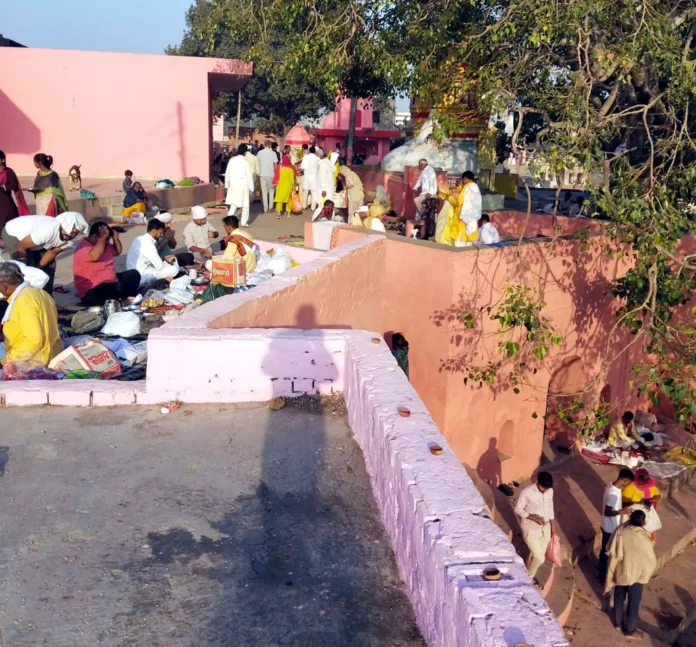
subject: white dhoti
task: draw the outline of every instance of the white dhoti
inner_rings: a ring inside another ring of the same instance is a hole
[[[315,210],[317,206],[319,197],[318,192],[318,180],[317,176],[304,175],[304,183],[302,197],[303,207],[307,208],[310,204],[308,200],[309,195],[311,194],[311,205],[312,210]]]
[[[143,274],[141,277],[140,286],[143,287],[153,283],[158,280],[173,278],[181,271],[178,263],[175,259],[174,263],[163,262],[162,266],[157,270]]]
[[[238,209],[242,208],[241,226],[247,226],[249,218],[250,199],[248,186],[244,183],[238,182],[233,182],[228,188],[225,202],[229,207],[228,215],[235,215]]]

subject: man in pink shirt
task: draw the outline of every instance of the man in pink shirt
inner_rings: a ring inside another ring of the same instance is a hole
[[[108,300],[123,300],[137,295],[140,281],[140,273],[131,269],[117,275],[114,265],[114,259],[122,253],[122,245],[117,232],[112,229],[102,220],[91,225],[88,236],[76,247],[73,260],[73,269],[76,294],[86,306],[102,305]]]

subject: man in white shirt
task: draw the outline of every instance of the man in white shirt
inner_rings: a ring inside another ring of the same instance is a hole
[[[486,245],[494,244],[500,242],[500,237],[497,228],[490,222],[490,218],[488,214],[482,214],[478,224],[479,229],[478,234],[478,243]]]
[[[460,235],[460,239],[455,242],[455,247],[466,247],[471,245],[478,237],[478,223],[482,215],[482,197],[479,188],[476,183],[474,174],[470,171],[467,171],[462,174],[462,179],[464,194],[460,215],[460,219],[465,225],[465,229]]]
[[[202,206],[198,205],[191,208],[192,221],[186,226],[183,232],[184,241],[188,251],[193,255],[196,263],[204,263],[213,256],[212,247],[213,241],[219,237],[219,234],[207,220],[208,214],[207,210]],[[242,163],[246,163],[242,157]]]
[[[599,560],[599,579],[601,583],[605,582],[607,575],[609,560],[607,553],[609,542],[614,532],[621,524],[621,516],[631,514],[632,510],[628,507],[624,509],[622,503],[622,489],[634,481],[634,474],[629,468],[621,468],[617,479],[605,488],[602,506],[602,518],[601,522],[602,542]]]
[[[414,194],[420,190],[420,193],[414,200],[417,212],[418,220],[422,219],[425,212],[425,202],[427,197],[435,197],[437,194],[437,176],[434,168],[428,165],[427,159],[422,159],[418,162],[421,173],[417,182],[413,188]]]
[[[536,576],[538,570],[544,563],[546,559],[546,551],[552,535],[556,535],[556,528],[553,498],[553,479],[551,474],[547,472],[539,472],[536,483],[524,489],[520,495],[514,510],[519,518],[524,540],[530,551],[528,571],[535,584],[539,586]]]
[[[316,148],[313,146],[309,148],[309,152],[303,156],[301,163],[301,169],[303,172],[304,182],[302,199],[303,207],[306,208],[310,205],[308,201],[308,197],[311,192],[311,208],[314,212],[318,203],[318,168],[320,160],[316,153]]]
[[[147,233],[140,236],[134,240],[128,252],[126,266],[127,270],[137,270],[141,275],[140,286],[145,287],[159,280],[165,280],[169,283],[179,273],[180,269],[174,256],[166,256],[160,259],[156,242],[165,232],[165,225],[154,217],[147,223]]]
[[[260,150],[257,155],[257,159],[259,163],[259,173],[261,193],[264,211],[267,212],[272,209],[274,204],[275,190],[273,184],[273,180],[278,160],[276,154],[270,147],[266,146]]]
[[[247,227],[248,223],[250,206],[250,195],[253,193],[254,185],[251,167],[245,157],[247,150],[246,144],[240,144],[237,150],[237,154],[231,158],[228,164],[225,175],[225,187],[227,190],[225,202],[229,205],[229,215],[235,215],[238,209],[242,208],[242,218],[241,216],[242,227]]]

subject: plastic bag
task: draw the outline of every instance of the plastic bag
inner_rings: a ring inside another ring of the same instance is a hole
[[[110,316],[102,330],[103,335],[127,338],[140,334],[140,319],[134,312],[116,312]]]
[[[273,251],[273,255],[266,269],[270,270],[275,274],[273,275],[281,274],[292,268],[292,259],[287,250],[283,247],[276,247]],[[257,271],[259,271],[258,264],[257,266]]]
[[[19,361],[7,363],[3,369],[2,378],[5,381],[36,380],[55,380],[60,379],[58,375],[45,367]]]
[[[560,537],[558,534],[554,534],[549,542],[546,553],[546,560],[550,562],[553,565],[558,567],[562,566],[562,559]]]
[[[301,215],[304,210],[301,198],[299,194],[296,190],[292,192],[291,201],[291,212],[296,215]]]

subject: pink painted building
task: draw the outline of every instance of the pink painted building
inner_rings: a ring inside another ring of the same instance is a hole
[[[121,177],[129,167],[140,178],[169,178],[175,181],[188,176],[198,176],[204,181],[209,181],[212,144],[212,102],[214,93],[239,90],[252,75],[253,65],[234,60],[82,51],[0,48],[0,64],[4,70],[0,92],[0,148],[7,154],[9,165],[19,174],[34,174],[33,156],[39,152],[53,155],[55,170],[64,175],[73,164],[81,165],[84,177]]]
[[[376,123],[375,117],[382,121],[381,116],[374,111],[372,101],[368,100],[359,100],[356,118],[356,139],[354,152],[380,160],[390,151],[390,139],[401,136],[401,131],[394,129],[382,129],[382,124]],[[316,142],[324,149],[325,153],[336,148],[336,143],[340,142],[342,146],[349,130],[351,99],[342,99],[338,101],[337,109],[326,116],[317,132]]]

